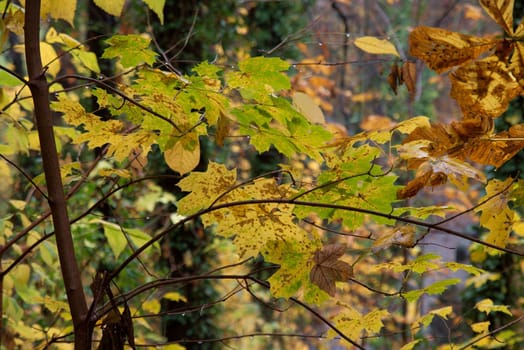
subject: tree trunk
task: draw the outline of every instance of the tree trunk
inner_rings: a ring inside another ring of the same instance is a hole
[[[49,87],[45,77],[45,71],[42,66],[39,37],[40,27],[40,0],[28,0],[26,6],[24,31],[25,37],[25,48],[28,76],[28,85],[31,92],[34,105],[35,120],[39,137],[44,170],[48,193],[48,201],[51,211],[62,275],[74,326],[75,338],[75,350],[91,349],[91,332],[87,318],[88,310],[75,254],[67,209],[67,203],[61,179],[57,150],[55,142],[51,109],[49,98]]]

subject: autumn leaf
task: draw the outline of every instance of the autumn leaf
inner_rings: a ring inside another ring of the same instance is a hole
[[[351,339],[359,339],[364,331],[366,335],[378,334],[384,325],[382,319],[386,318],[389,314],[388,310],[380,309],[373,309],[364,315],[348,304],[338,303],[343,307],[342,311],[333,318],[333,321],[337,327],[339,329]],[[328,338],[336,337],[337,335],[331,328],[327,334]]]
[[[196,168],[200,161],[200,145],[198,137],[195,133],[189,133],[177,141],[172,147],[168,148],[164,151],[164,158],[168,166],[173,170],[183,175],[191,171]]]
[[[236,182],[236,171],[227,169],[224,165],[212,162],[209,162],[207,172],[193,172],[188,176],[180,180],[177,185],[181,190],[190,193],[183,198],[178,203],[178,212],[182,215],[191,215],[201,209],[209,207],[215,200],[233,187]]]
[[[395,56],[400,57],[399,53],[393,44],[389,40],[385,39],[380,39],[376,37],[366,36],[358,38],[354,41],[355,45],[362,50],[368,53],[375,54],[390,54]]]
[[[478,302],[475,306],[478,310],[484,312],[489,315],[492,312],[501,312],[511,316],[513,315],[508,306],[506,305],[495,305],[491,299],[487,298]]]
[[[325,124],[325,118],[323,112],[310,96],[302,92],[295,92],[292,96],[293,106],[306,117],[306,119],[312,123],[319,124]]]
[[[440,73],[453,67],[461,65],[474,60],[482,54],[497,45],[492,39],[486,39],[454,32],[438,28],[420,26],[415,28],[410,34],[409,39],[409,51],[410,55],[417,57],[424,61],[430,68]]]
[[[492,198],[475,209],[476,212],[482,212],[480,216],[480,224],[489,231],[485,241],[500,247],[505,247],[508,241],[512,228],[515,215],[512,209],[509,208],[508,203],[512,200],[510,190],[510,186],[513,181],[512,177],[502,181],[495,179],[490,180],[486,187],[486,195],[482,198]],[[500,254],[500,251],[493,249],[488,249],[488,253]]]
[[[321,243],[317,236],[305,242],[300,243],[292,240],[282,241],[269,241],[261,252],[265,260],[279,265],[279,269],[268,279],[270,286],[271,294],[276,297],[287,298],[301,294],[306,302],[318,305],[330,298],[328,294],[316,285],[311,283],[309,276],[311,269],[314,265],[312,255],[321,247]]]
[[[110,1],[100,0],[94,0],[94,3],[103,10],[109,14],[115,16],[120,16],[121,13],[123,9],[125,2],[125,0],[114,0]]]
[[[43,0],[41,6],[41,15],[44,19],[48,15],[55,19],[62,19],[68,22],[72,27],[74,24],[75,11],[77,4],[77,0],[71,0],[65,2],[61,0]]]
[[[501,26],[507,34],[512,35],[513,33],[513,16],[514,0],[479,0],[481,5],[491,18]]]
[[[388,248],[392,245],[399,245],[407,247],[412,247],[415,242],[415,228],[411,225],[402,225],[397,227],[392,228],[380,233],[373,243],[372,250],[375,253],[380,250]]]
[[[353,274],[353,269],[349,263],[339,260],[344,254],[347,246],[336,244],[330,244],[323,247],[315,252],[313,259],[314,265],[310,273],[311,282],[315,284],[332,296],[335,296],[336,288],[335,283],[336,281],[347,282]]]
[[[450,94],[452,98],[456,99],[465,117],[478,114],[485,115],[495,118],[502,114],[508,108],[509,102],[519,95],[523,91],[513,75],[507,68],[506,63],[501,61],[497,56],[490,56],[484,59],[462,66],[450,75],[452,86]]]

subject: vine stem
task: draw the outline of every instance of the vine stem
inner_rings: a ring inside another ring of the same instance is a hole
[[[48,192],[48,202],[51,212],[56,239],[56,244],[59,257],[62,276],[72,317],[75,334],[75,350],[86,350],[91,348],[91,333],[87,318],[88,310],[78,265],[76,259],[67,208],[67,202],[61,177],[58,155],[54,134],[52,114],[50,107],[49,94],[49,86],[46,80],[45,71],[42,65],[39,36],[40,30],[40,0],[26,1],[24,33],[25,39],[25,52],[28,76],[28,85],[30,89],[34,105],[34,115],[41,147],[42,160]]]

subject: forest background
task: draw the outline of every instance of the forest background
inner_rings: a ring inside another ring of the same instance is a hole
[[[522,279],[523,193],[520,173],[523,142],[521,83],[524,79],[522,4],[511,1],[152,1],[70,1],[66,6],[57,1],[1,2],[2,20],[0,167],[0,220],[1,348],[7,348],[192,348],[320,348],[413,349],[522,348]]]

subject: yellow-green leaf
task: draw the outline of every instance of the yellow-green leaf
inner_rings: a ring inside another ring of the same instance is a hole
[[[106,48],[101,58],[111,58],[120,57],[120,63],[125,67],[132,67],[142,63],[146,63],[150,65],[155,62],[156,53],[148,47],[149,46],[151,39],[142,35],[130,34],[125,35],[115,35],[105,41],[110,47]]]
[[[153,299],[149,300],[143,301],[141,305],[143,310],[149,313],[154,314],[158,313],[160,311],[161,307],[161,306],[160,302],[156,299]]]
[[[165,3],[165,0],[144,0],[144,2],[158,17],[160,21],[160,24],[164,24],[164,16],[163,11]]]
[[[362,50],[368,53],[375,54],[390,54],[395,56],[400,57],[400,56],[395,46],[389,41],[385,39],[380,39],[376,37],[366,36],[358,38],[354,41],[355,45]]]
[[[109,14],[115,16],[119,17],[123,9],[125,2],[125,0],[113,0],[109,1],[105,0],[94,0],[94,3],[103,10]]]
[[[166,299],[177,302],[178,301],[180,301],[187,302],[187,298],[179,293],[177,292],[168,292],[163,295],[164,300],[165,299]]]
[[[76,11],[77,0],[69,0],[65,1],[61,0],[43,0],[41,4],[41,14],[43,18],[48,15],[55,19],[62,19],[66,21],[72,26],[74,25],[75,9]],[[102,2],[108,3],[106,0]]]
[[[475,306],[479,311],[484,312],[489,315],[492,312],[501,312],[506,314],[512,317],[512,313],[507,305],[495,305],[491,299],[487,298],[478,302]]]
[[[474,333],[485,333],[489,331],[490,321],[487,321],[483,322],[479,322],[475,323],[470,326]]]
[[[121,227],[115,224],[104,221],[102,221],[104,232],[107,242],[115,257],[116,260],[126,247],[128,243],[122,231]]]

